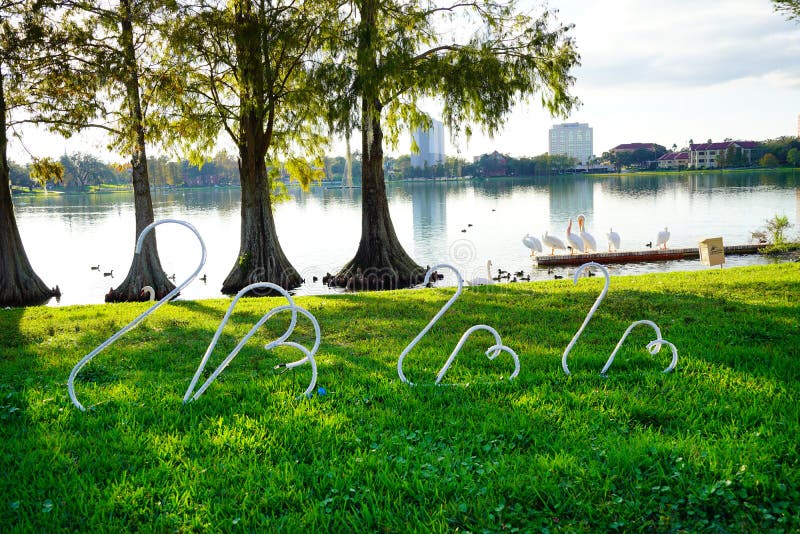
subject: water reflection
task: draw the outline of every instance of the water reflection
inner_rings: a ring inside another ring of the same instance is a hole
[[[446,201],[447,195],[446,186],[442,182],[431,184],[416,183],[410,186],[410,190],[413,216],[413,237],[414,249],[410,252],[416,257],[435,257],[438,251],[447,250],[447,216]]]
[[[795,219],[796,221],[800,221],[800,189],[799,187],[796,191],[796,208]]]
[[[591,220],[594,216],[594,180],[581,176],[574,178],[565,178],[553,180],[550,185],[550,202],[551,224],[555,226],[562,223],[564,219],[575,219],[578,214],[583,213]]]
[[[793,226],[788,235],[795,236],[800,213],[800,189],[795,174],[770,172],[675,175],[648,177],[586,177],[518,178],[466,181],[391,183],[387,189],[392,217],[400,242],[422,266],[451,261],[466,277],[485,276],[486,260],[491,259],[496,267],[532,274],[534,279],[553,278],[545,271],[535,269],[520,239],[527,233],[540,236],[545,230],[562,237],[568,221],[583,212],[600,248],[605,248],[604,234],[611,226],[622,235],[622,249],[641,250],[666,225],[672,233],[671,247],[695,246],[702,238],[722,236],[726,244],[744,243],[775,214],[786,214]],[[132,192],[95,195],[14,196],[19,227],[30,259],[37,273],[51,285],[59,284],[63,293],[61,304],[102,302],[103,295],[124,276],[133,252],[135,227]],[[321,187],[306,192],[290,187],[288,201],[273,207],[278,234],[286,255],[307,281],[299,293],[323,293],[329,290],[311,279],[335,271],[354,255],[361,232],[361,189]],[[197,226],[208,246],[207,283],[195,282],[182,293],[186,299],[221,297],[220,284],[234,264],[239,247],[240,191],[235,188],[158,191],[153,194],[156,218],[182,218]],[[184,235],[172,235],[169,228],[158,228],[159,249],[165,271],[181,276],[187,270]],[[702,268],[697,261],[611,266],[612,273],[633,274],[650,271]],[[729,257],[726,266],[768,261],[761,257]],[[114,279],[88,267],[100,264],[103,271],[114,270]]]

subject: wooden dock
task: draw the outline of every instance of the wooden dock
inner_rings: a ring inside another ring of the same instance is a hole
[[[604,252],[573,254],[543,255],[536,256],[536,260],[539,266],[556,266],[579,265],[592,261],[603,264],[620,263],[649,262],[699,258],[699,248],[693,246],[692,248],[670,249],[659,249],[636,251],[626,251]],[[724,246],[725,255],[738,255],[755,254],[768,245],[764,244],[749,244],[747,245]]]

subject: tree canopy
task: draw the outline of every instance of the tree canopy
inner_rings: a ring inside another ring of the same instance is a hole
[[[541,104],[554,115],[566,115],[579,101],[568,92],[574,81],[570,71],[580,60],[568,27],[556,23],[552,12],[546,11],[537,18],[523,13],[515,0],[441,3],[428,1],[354,0],[340,8],[341,31],[329,42],[332,59],[324,73],[330,89],[328,116],[334,129],[348,135],[359,123],[362,136],[362,235],[355,257],[343,267],[334,280],[342,285],[370,288],[390,288],[416,283],[424,273],[399,244],[392,224],[385,193],[383,159],[383,138],[392,146],[407,129],[431,126],[430,116],[422,109],[423,102],[433,98],[441,104],[443,121],[454,135],[463,130],[469,136],[474,123],[492,135],[502,127],[510,111],[521,101],[538,94]]]
[[[15,125],[27,121],[27,113],[36,106],[35,89],[38,64],[33,51],[41,49],[52,28],[47,19],[47,6],[42,2],[31,2],[23,0],[0,0],[0,101],[0,306],[39,304],[61,294],[57,287],[50,290],[33,270],[23,246],[15,218],[10,189],[10,169],[7,157],[8,133]],[[38,175],[43,179],[59,172],[48,165],[52,162],[47,161],[37,167]]]
[[[173,144],[198,159],[216,145],[221,131],[237,145],[242,199],[239,255],[223,285],[223,293],[234,293],[255,281],[272,282],[288,289],[298,286],[303,280],[283,253],[274,224],[270,194],[283,167],[304,186],[325,176],[322,149],[328,140],[324,130],[323,89],[317,82],[318,52],[331,20],[331,2],[315,2],[234,0],[230,2],[200,0],[182,5],[181,15],[170,36],[173,51],[185,66],[183,90],[174,96],[181,109],[168,129]]]
[[[800,0],[772,0],[775,11],[783,14],[790,20],[800,20]]]

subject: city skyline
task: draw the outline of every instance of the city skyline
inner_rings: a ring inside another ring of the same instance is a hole
[[[678,0],[664,1],[618,0],[612,3],[589,3],[578,0],[551,0],[548,7],[559,10],[558,22],[576,25],[570,33],[576,40],[582,63],[573,73],[577,80],[572,92],[583,104],[569,116],[552,118],[541,107],[538,97],[517,105],[507,119],[505,127],[492,139],[475,127],[471,140],[445,138],[445,153],[469,159],[495,150],[515,157],[539,155],[548,151],[548,130],[555,124],[567,122],[591,123],[594,131],[594,151],[597,156],[621,143],[654,142],[667,147],[688,145],[689,139],[721,141],[726,138],[757,141],[796,134],[800,102],[800,25],[774,12],[771,0],[732,0],[723,7],[709,0]],[[123,161],[127,157],[105,153],[103,136],[97,133],[66,139],[25,129],[25,145],[38,156],[59,157],[66,152],[89,151],[108,161]],[[9,158],[21,162],[30,160],[18,139],[10,138]],[[410,154],[410,132],[394,148],[387,146],[387,155]],[[441,119],[441,105],[431,100],[424,107],[434,119]],[[344,155],[344,142],[335,142],[328,154]],[[528,11],[541,12],[540,4],[527,0],[522,3]]]

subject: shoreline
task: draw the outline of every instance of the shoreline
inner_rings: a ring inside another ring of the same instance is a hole
[[[344,296],[357,297],[364,295],[369,295],[373,298],[391,297],[394,293],[423,289],[421,285],[385,291],[349,291],[342,288],[327,287],[325,292],[306,292],[301,290],[302,286],[289,291],[293,298],[319,298]],[[630,273],[613,272],[612,279],[627,279],[643,277],[668,277],[679,278],[687,276],[697,276],[707,272],[720,270],[720,266],[706,267],[700,270],[650,271]],[[744,269],[762,270],[775,268],[779,265],[785,267],[800,262],[800,253],[796,252],[781,253],[781,261],[769,264],[731,265],[725,264],[721,266],[724,271],[733,272]],[[560,280],[549,276],[545,278],[538,278],[527,281],[519,281],[513,282],[509,280],[497,282],[484,286],[476,286],[471,289],[480,291],[489,288],[507,289],[527,286],[538,287],[542,284],[556,283]],[[62,304],[54,298],[40,305],[27,308],[34,308],[66,309],[71,307],[104,306],[111,304],[140,304],[145,301],[131,303],[83,302]],[[197,298],[185,298],[179,295],[174,298],[173,303],[201,303],[207,301],[229,301],[231,296],[220,293],[216,296]],[[566,269],[578,268],[578,265],[543,265],[537,269],[545,273],[551,268],[560,269],[562,279],[569,280],[571,275],[565,277]],[[447,289],[457,287],[449,280],[432,286],[433,289]],[[606,267],[613,264],[600,263]],[[585,260],[584,264],[594,260]],[[471,287],[465,284],[465,288]]]
[[[616,177],[625,178],[648,177],[671,177],[687,175],[701,176],[759,172],[768,173],[794,173],[796,169],[784,167],[770,168],[751,167],[751,168],[684,170],[659,170],[593,173],[589,172],[533,175],[441,177],[386,179],[386,183],[391,184],[401,183],[466,182],[545,178],[560,179],[573,177],[603,178]],[[60,195],[89,195],[133,192],[132,184],[110,186],[90,186],[89,190],[73,190],[57,187],[50,189],[46,192],[40,189],[30,190],[26,187],[11,185],[12,196],[47,196],[51,194]],[[193,186],[181,185],[162,187],[150,187],[152,192],[199,190],[212,190],[217,189],[226,190],[242,188],[237,184],[229,185],[211,185]],[[333,180],[312,184],[310,188],[320,188],[329,190],[342,189],[361,189],[361,183],[350,186],[344,186]],[[288,182],[287,187],[301,187],[296,182]]]

